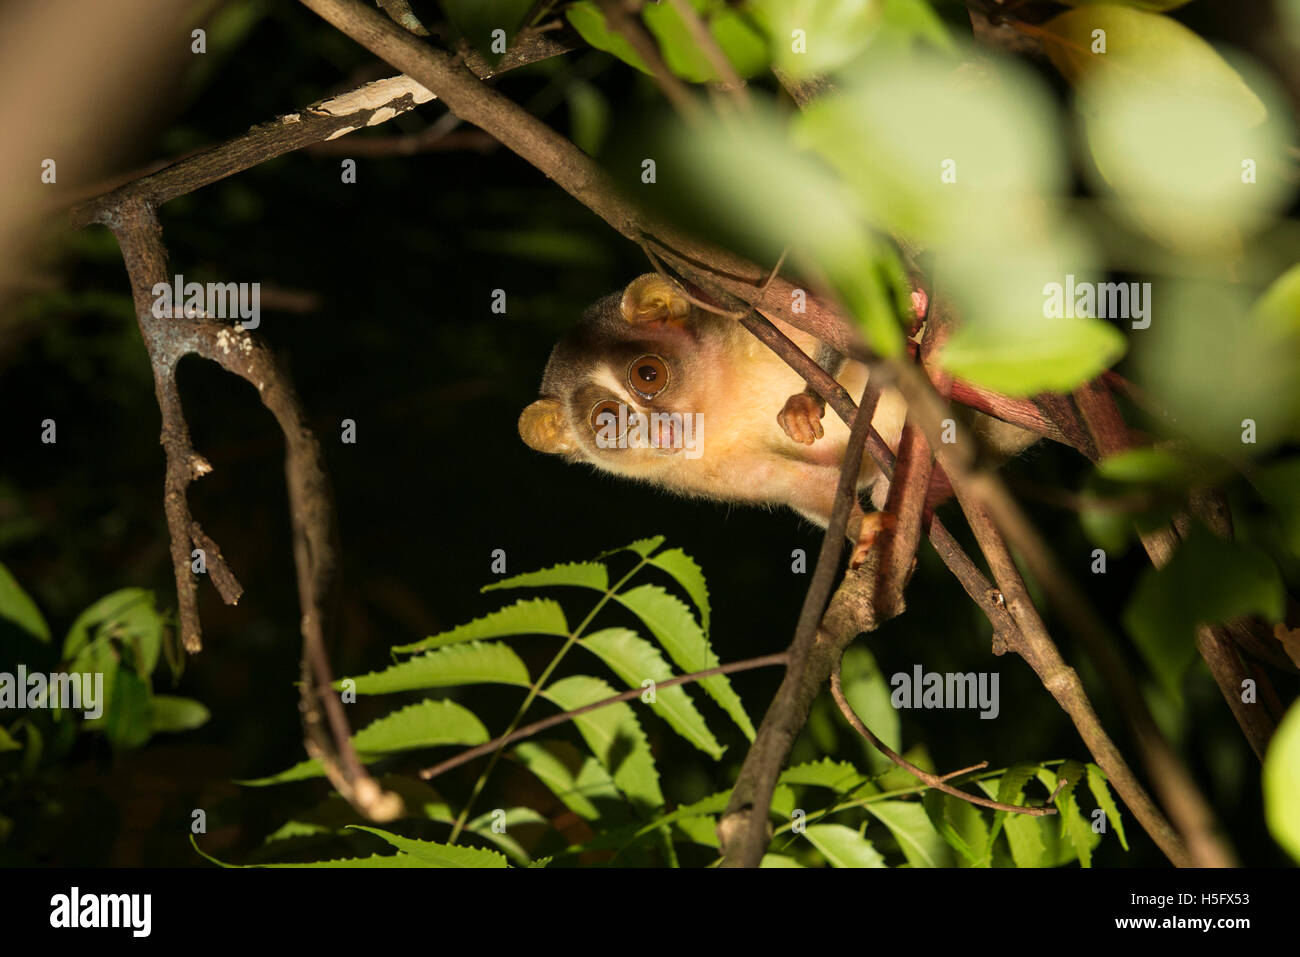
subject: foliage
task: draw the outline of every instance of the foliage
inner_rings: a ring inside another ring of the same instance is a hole
[[[435,789],[397,771],[382,778],[405,799],[410,817],[401,826],[415,831],[430,822],[463,831],[484,850],[363,826],[337,795],[284,825],[266,840],[265,855],[341,845],[361,856],[316,859],[297,866],[498,867],[508,858],[519,866],[562,866],[582,862],[678,864],[689,851],[717,853],[716,824],[729,796],[725,790],[674,808],[663,795],[648,720],[651,715],[716,762],[725,751],[686,686],[658,687],[667,678],[716,666],[708,635],[711,603],[703,572],[690,556],[656,536],[604,554],[596,560],[561,564],[495,581],[481,591],[576,587],[597,601],[580,617],[552,598],[522,599],[456,628],[392,650],[399,660],[384,669],[337,681],[337,690],[361,696],[460,692],[469,686],[494,684],[527,690],[509,733],[537,698],[565,712],[609,698],[616,692],[602,677],[579,673],[551,680],[570,648],[584,649],[630,689],[643,688],[640,715],[631,702],[617,702],[571,718],[583,747],[566,738],[528,738],[506,747],[505,756],[545,786],[564,809],[584,821],[592,837],[570,842],[553,820],[526,806],[497,809],[470,819],[468,803],[457,809]],[[1024,802],[1027,784],[1036,778],[1050,796],[1061,772],[1071,780],[1055,799],[1060,816],[1025,817],[981,811],[949,795],[929,791],[891,764],[872,774],[847,761],[824,760],[792,766],[783,773],[772,806],[775,836],[764,866],[1057,866],[1079,860],[1085,867],[1108,822],[1123,839],[1122,824],[1100,769],[1070,761],[1053,772],[1053,762],[973,775],[968,780],[1003,801]],[[479,745],[490,735],[468,704],[425,696],[360,729],[353,741],[367,765],[389,765],[404,753],[444,745]],[[891,713],[888,688],[879,674],[864,688],[851,676],[872,665],[866,649],[854,649],[847,688],[865,714]],[[723,674],[694,683],[747,739],[755,734],[746,712]],[[545,639],[565,639],[535,680],[517,652]],[[314,761],[245,783],[260,787],[297,781],[323,773]],[[1085,776],[1099,808],[1096,827],[1084,820],[1075,788]],[[639,580],[650,568],[665,573],[691,604],[661,586]],[[631,614],[637,627],[596,627],[620,608]],[[389,854],[356,831],[366,832],[397,850]],[[627,571],[611,571],[629,552],[635,560]]]
[[[157,610],[152,592],[137,588],[122,589],[105,596],[83,611],[70,627],[58,652],[42,612],[4,566],[0,564],[0,625],[8,626],[0,631],[0,748],[0,847],[10,835],[14,820],[8,817],[35,795],[39,795],[80,738],[103,735],[115,753],[141,749],[155,734],[191,730],[204,724],[210,716],[206,706],[193,699],[154,692],[153,675],[165,654],[175,680],[183,658],[167,615]],[[66,708],[51,698],[50,674],[79,675],[78,694]]]

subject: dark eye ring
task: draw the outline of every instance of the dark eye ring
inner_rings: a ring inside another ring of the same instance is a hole
[[[670,381],[669,365],[658,355],[646,354],[635,359],[629,364],[627,378],[629,388],[640,397],[648,400],[656,397],[664,392]]]
[[[611,399],[606,399],[598,402],[594,405],[589,415],[589,424],[592,430],[597,436],[601,435],[603,429],[610,424],[617,424],[619,413],[620,403]],[[607,420],[603,422],[599,420],[606,414],[614,416],[612,423]]]

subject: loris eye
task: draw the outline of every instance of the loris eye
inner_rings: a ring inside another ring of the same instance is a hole
[[[592,408],[589,418],[589,422],[593,431],[599,437],[612,434],[606,430],[612,426],[616,435],[618,424],[620,403],[613,400],[602,400]]]
[[[628,383],[631,389],[643,398],[651,399],[662,393],[669,383],[669,370],[664,360],[657,355],[648,354],[635,359],[628,367]]]

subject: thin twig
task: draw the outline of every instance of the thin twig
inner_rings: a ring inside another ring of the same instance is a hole
[[[891,749],[870,730],[856,713],[844,694],[841,683],[840,663],[836,662],[830,680],[831,693],[844,717],[870,744],[895,764],[907,771],[928,786],[972,804],[1000,811],[1033,816],[1044,816],[1058,813],[1056,808],[1050,806],[1036,807],[1012,805],[965,792],[947,783],[951,779],[987,766],[987,761],[946,775],[937,775],[919,768]],[[1068,781],[1061,777],[1049,801],[1053,801]]]
[[[594,710],[641,697],[647,689],[638,687],[581,707],[537,721],[468,750],[419,772],[421,778],[429,780],[477,758],[499,750],[514,742],[531,736]],[[665,688],[696,681],[715,675],[732,673],[786,663],[789,654],[782,652],[740,661],[655,682],[656,688]]]

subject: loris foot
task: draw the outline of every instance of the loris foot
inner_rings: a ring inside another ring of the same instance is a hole
[[[820,399],[805,392],[789,396],[777,419],[784,431],[792,440],[809,446],[824,435],[824,429],[820,420],[825,414],[825,406]]]
[[[892,512],[868,512],[864,517],[859,530],[857,542],[850,560],[850,568],[856,569],[864,564],[868,554],[880,532],[889,529],[893,529],[897,523],[897,518]]]

